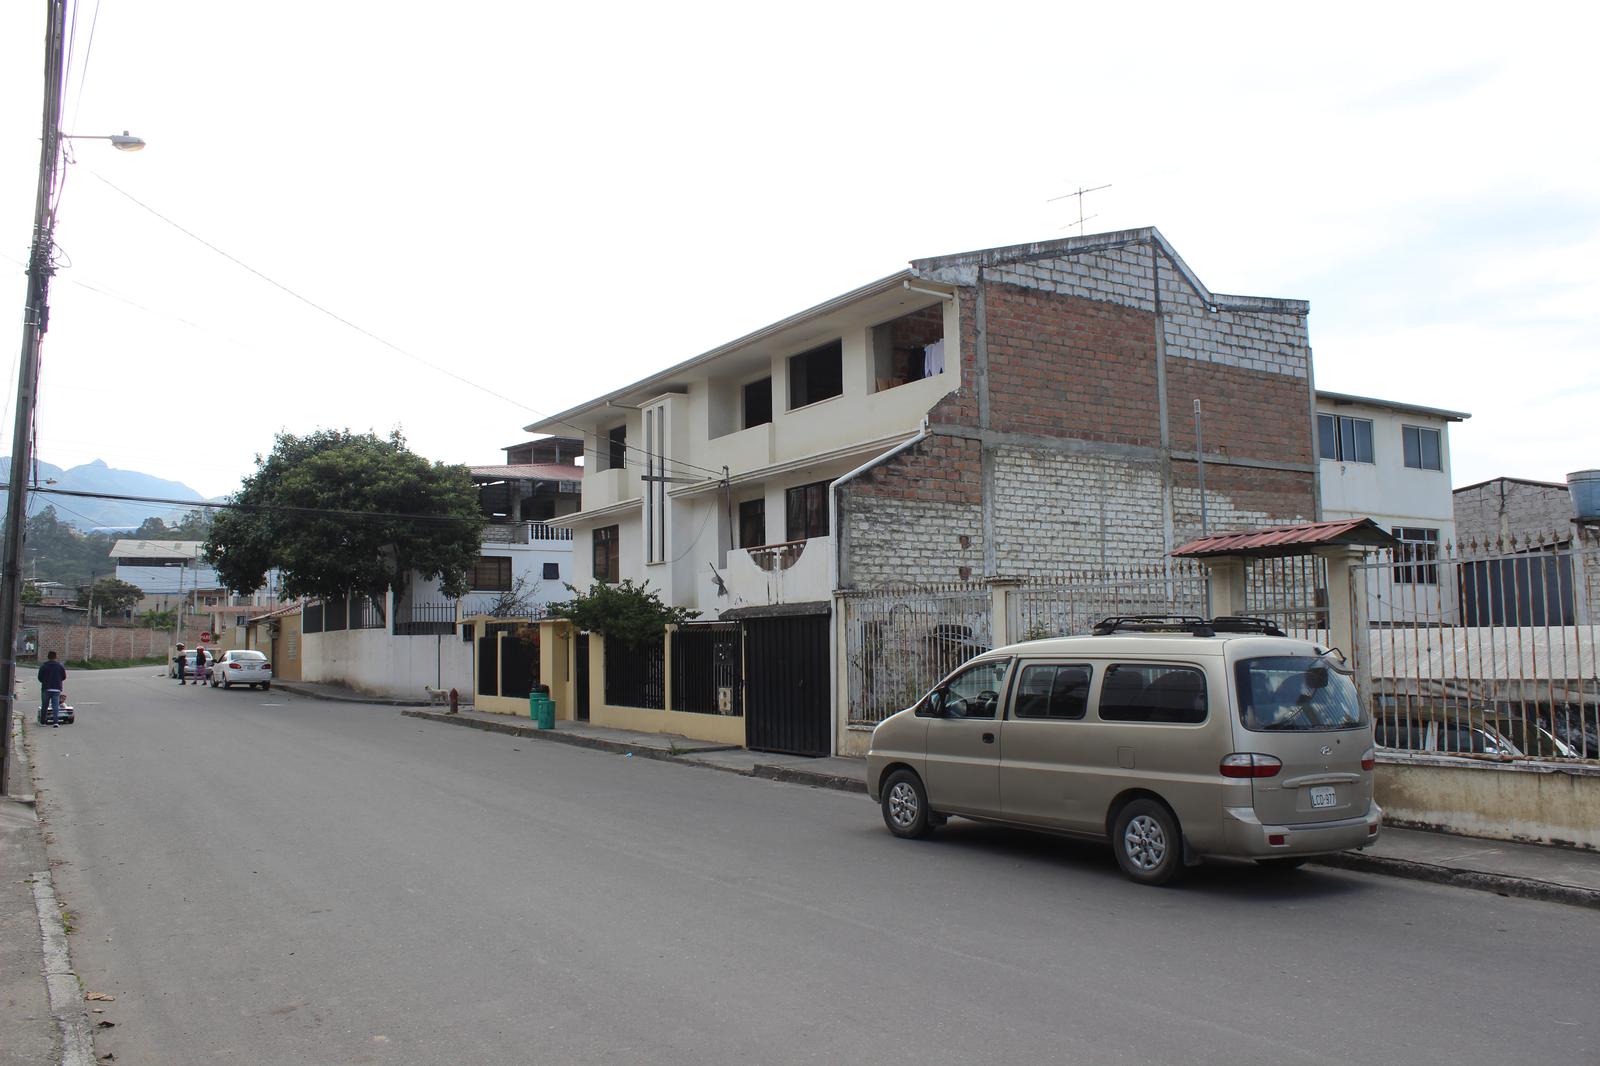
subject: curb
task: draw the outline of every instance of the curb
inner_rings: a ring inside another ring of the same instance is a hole
[[[620,741],[540,729],[512,720],[504,722],[461,717],[433,711],[403,710],[404,716],[509,735],[550,741],[574,746],[623,754],[631,753],[633,757],[680,763],[745,776],[862,794],[866,792],[865,782],[854,778],[832,774],[821,774],[794,767],[774,764],[758,764],[748,769],[721,765],[697,757],[721,751],[738,750],[729,746],[705,747],[674,753],[669,750],[631,745]]]
[[[1359,872],[1377,874],[1494,893],[1504,896],[1600,909],[1600,891],[1577,886],[1494,873],[1441,866],[1417,861],[1350,851],[1312,859],[1311,864]]]
[[[294,695],[330,701],[405,708],[419,708],[431,706],[431,702],[425,701],[394,699],[372,696],[346,695],[305,689],[292,682],[287,683],[275,680],[271,683],[274,688]]]

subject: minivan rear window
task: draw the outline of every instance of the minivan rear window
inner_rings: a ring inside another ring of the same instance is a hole
[[[1258,731],[1312,731],[1344,729],[1364,725],[1365,718],[1354,683],[1348,674],[1334,668],[1327,659],[1308,655],[1262,657],[1242,660],[1235,666],[1240,718],[1245,728]]]

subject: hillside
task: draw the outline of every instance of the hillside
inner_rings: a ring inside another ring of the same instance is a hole
[[[145,473],[112,468],[101,459],[67,469],[42,462],[38,463],[38,477],[41,483],[53,479],[51,487],[79,491],[203,501],[201,494],[180,482],[166,480]],[[37,494],[29,502],[28,515],[37,515],[47,506],[53,506],[60,520],[84,531],[95,529],[134,529],[151,516],[175,522],[187,509],[162,505]],[[0,459],[0,481],[9,477],[10,459]]]

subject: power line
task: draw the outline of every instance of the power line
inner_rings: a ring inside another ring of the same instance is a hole
[[[219,255],[296,300],[369,339],[424,366],[516,408],[583,433],[584,428],[568,421],[556,419],[537,409],[507,396],[405,349],[283,284],[180,224],[116,185],[92,169],[89,173],[102,183],[155,217]],[[623,442],[623,448],[638,455],[659,458],[665,462],[721,480],[724,473],[681,460],[654,456],[648,450]],[[601,454],[597,445],[594,455]],[[586,445],[585,454],[590,454]]]
[[[396,512],[362,511],[350,509],[306,507],[210,501],[201,501],[41,487],[30,489],[32,494],[128,502],[161,504],[192,509],[234,511],[246,513],[279,514],[312,517],[335,517],[385,519],[446,523],[465,523],[473,520],[465,517]]]

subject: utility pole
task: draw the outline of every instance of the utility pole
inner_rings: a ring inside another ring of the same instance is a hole
[[[21,608],[21,564],[25,529],[26,475],[32,464],[31,424],[37,401],[40,344],[48,326],[48,287],[54,268],[52,262],[54,216],[51,203],[60,153],[60,123],[65,62],[66,0],[49,0],[46,26],[41,150],[32,243],[27,269],[27,287],[6,509],[4,557],[0,567],[0,705],[4,716],[0,726],[0,795],[13,794],[12,733],[17,684],[16,647]]]

